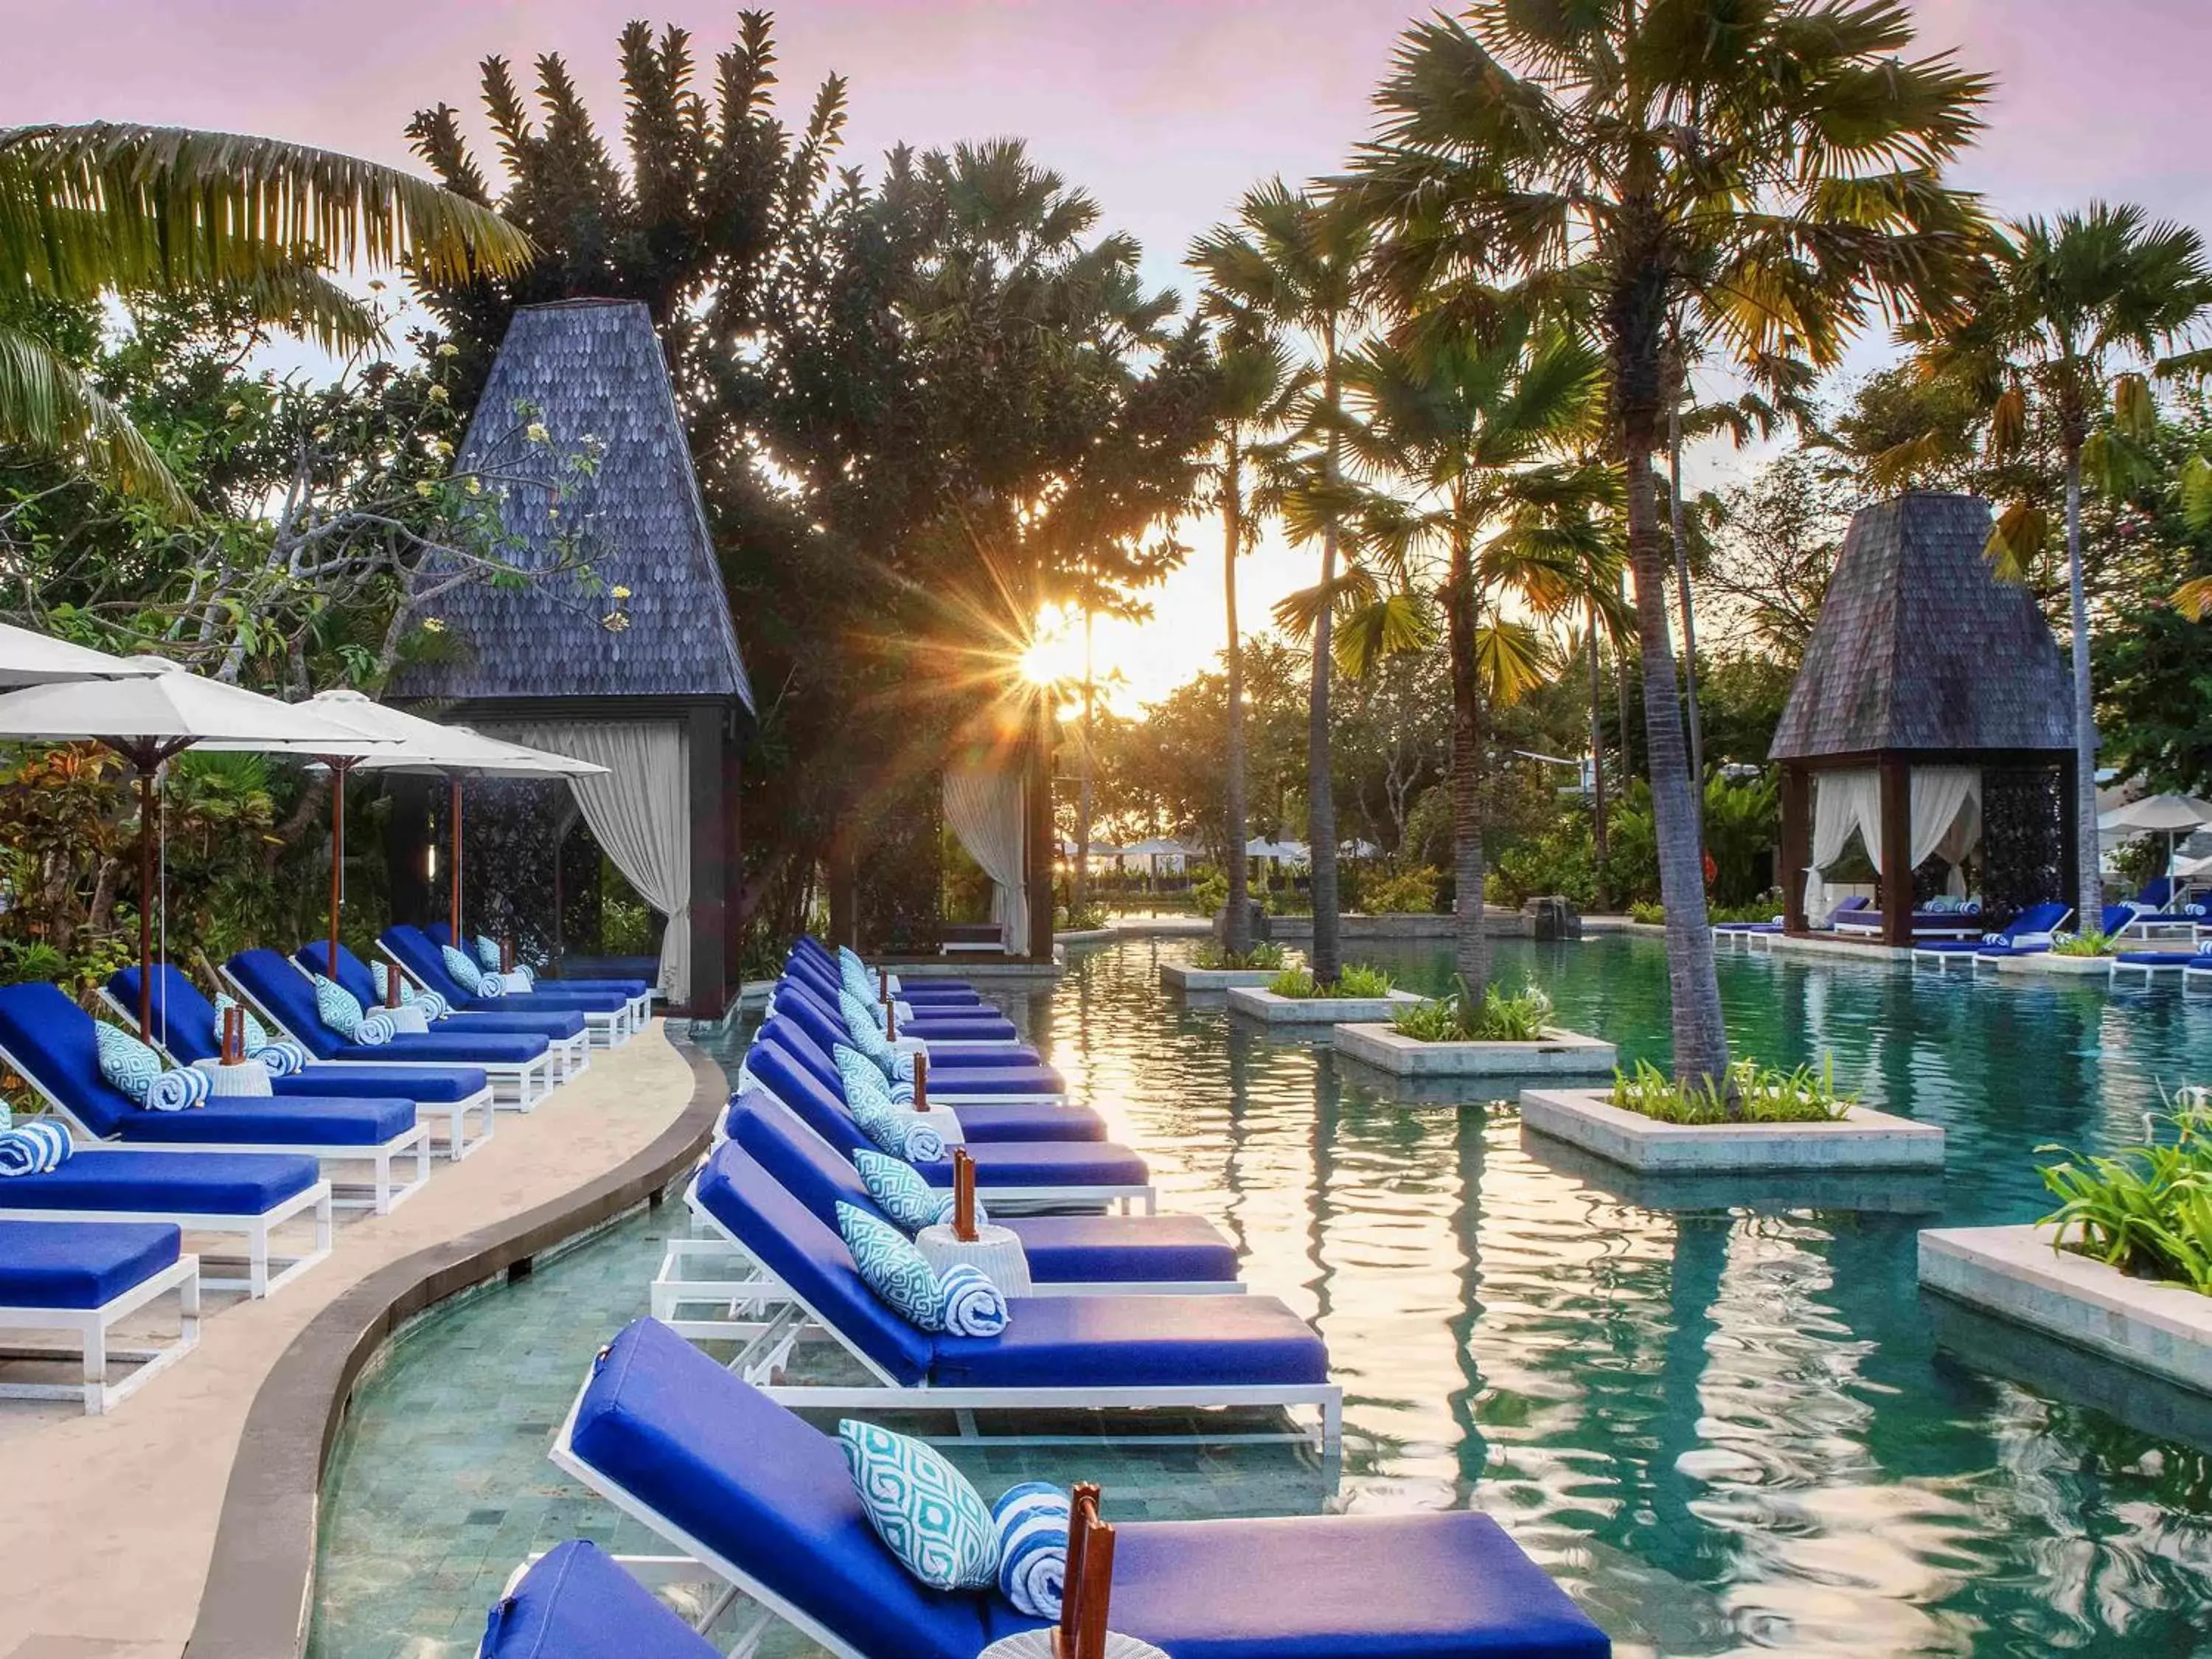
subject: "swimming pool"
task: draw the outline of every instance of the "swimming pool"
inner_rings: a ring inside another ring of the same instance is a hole
[[[1334,1482],[1305,1455],[1247,1447],[963,1449],[956,1455],[987,1493],[1031,1475],[1101,1478],[1121,1513],[1170,1516],[1475,1505],[1496,1514],[1613,1634],[1620,1654],[2212,1654],[2212,1415],[2198,1402],[1923,1300],[1913,1279],[1919,1228],[2031,1219],[2048,1207],[2032,1166],[2038,1145],[2111,1146],[2133,1137],[2163,1089],[2212,1074],[2212,1000],[2178,993],[1911,975],[1878,964],[1723,957],[1723,998],[1737,1049],[1790,1064],[1833,1053],[1838,1077],[1874,1105],[1945,1127],[1949,1154],[1942,1178],[1862,1178],[1803,1197],[1770,1180],[1741,1192],[1650,1185],[1522,1137],[1509,1109],[1482,1099],[1427,1104],[1308,1042],[1277,1038],[1160,991],[1156,969],[1187,942],[1134,941],[1074,952],[1064,982],[1015,1010],[1120,1137],[1147,1151],[1168,1206],[1210,1214],[1237,1239],[1252,1287],[1283,1297],[1322,1330],[1347,1394],[1347,1451]],[[543,1453],[593,1349],[636,1313],[672,1213],[644,1215],[417,1328],[361,1390],[328,1483],[313,1652],[325,1659],[466,1655],[505,1574],[527,1551],[580,1533],[631,1550],[649,1540],[558,1476]],[[1500,973],[1544,983],[1565,1024],[1665,1062],[1665,963],[1656,941],[1611,939],[1575,945],[1501,945]],[[1449,970],[1441,950],[1354,951],[1415,988],[1440,988]]]

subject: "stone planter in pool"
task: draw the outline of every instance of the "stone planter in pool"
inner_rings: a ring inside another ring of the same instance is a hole
[[[1806,1209],[1932,1217],[1942,1210],[1943,1176],[1939,1170],[1641,1172],[1563,1140],[1540,1134],[1524,1135],[1524,1150],[1547,1167],[1637,1208],[1663,1212],[1742,1208],[1761,1215]]]
[[[1401,990],[1391,990],[1385,998],[1285,998],[1263,988],[1247,986],[1231,988],[1226,994],[1230,1010],[1271,1025],[1328,1025],[1390,1023],[1401,1009],[1425,1004],[1431,999]]]
[[[1203,969],[1180,963],[1164,963],[1159,969],[1161,984],[1168,989],[1186,993],[1220,993],[1238,987],[1263,987],[1271,982],[1280,970],[1255,969]]]
[[[2085,978],[2103,981],[2109,979],[2114,957],[2109,956],[2088,957],[2062,956],[2049,951],[2030,956],[1999,959],[1996,964],[1998,973],[2029,975]]]
[[[1388,1024],[1340,1024],[1332,1039],[1338,1052],[1400,1077],[1507,1076],[1528,1078],[1611,1076],[1618,1062],[1614,1045],[1571,1031],[1552,1029],[1538,1042],[1424,1042],[1401,1035]]]
[[[1923,1231],[1918,1239],[1918,1278],[1923,1287],[2191,1389],[2212,1395],[2212,1297],[2181,1285],[2135,1278],[2081,1255],[2054,1249],[2055,1226],[2020,1226]]]
[[[1843,1121],[1788,1124],[1681,1125],[1665,1123],[1613,1106],[1607,1091],[1530,1089],[1520,1096],[1523,1131],[1564,1141],[1645,1174],[1802,1170],[1941,1170],[1944,1159],[1943,1130],[1856,1106]]]

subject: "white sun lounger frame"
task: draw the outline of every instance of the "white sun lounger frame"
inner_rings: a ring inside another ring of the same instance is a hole
[[[77,1339],[83,1373],[82,1384],[17,1382],[0,1383],[0,1397],[39,1400],[82,1399],[86,1415],[100,1415],[112,1409],[198,1346],[202,1285],[197,1256],[188,1253],[163,1269],[122,1291],[103,1305],[92,1309],[21,1308],[0,1306],[0,1330],[62,1331]],[[155,1348],[112,1346],[108,1340],[112,1328],[120,1321],[173,1289],[179,1294],[180,1330],[176,1340]],[[137,1363],[137,1369],[118,1382],[108,1381],[108,1365],[116,1361]],[[13,1357],[46,1359],[48,1353],[17,1349]],[[56,1350],[51,1358],[67,1358],[67,1350]]]

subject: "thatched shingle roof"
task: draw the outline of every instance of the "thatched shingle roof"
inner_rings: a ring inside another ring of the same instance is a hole
[[[580,301],[520,308],[515,313],[458,457],[459,469],[550,478],[560,457],[577,455],[595,437],[605,447],[596,471],[559,509],[564,520],[584,526],[580,548],[591,580],[560,565],[545,491],[513,489],[501,515],[520,544],[516,563],[555,573],[515,586],[478,582],[454,588],[428,608],[457,648],[448,661],[413,663],[397,678],[392,694],[402,698],[471,699],[633,696],[737,697],[750,708],[751,696],[684,434],[656,334],[646,307],[633,301]],[[550,444],[531,445],[520,435],[532,418],[545,424]],[[626,625],[607,626],[614,611],[626,612]]]
[[[1996,579],[1984,552],[1993,521],[1988,503],[1972,495],[1915,494],[1863,509],[1854,519],[1770,753],[1775,761],[1891,750],[2054,750],[2072,747],[2072,697],[2069,670],[2049,627],[2027,589]]]

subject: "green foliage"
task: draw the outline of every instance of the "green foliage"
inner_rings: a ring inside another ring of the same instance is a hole
[[[2100,931],[2091,930],[2077,934],[2063,936],[2055,940],[2051,947],[2051,954],[2070,957],[2096,957],[2114,954],[2115,940]]]
[[[1857,1103],[1856,1096],[1839,1095],[1835,1089],[1832,1056],[1828,1056],[1819,1072],[1807,1066],[1785,1073],[1744,1059],[1731,1065],[1725,1090],[1710,1078],[1679,1083],[1647,1061],[1639,1061],[1632,1074],[1617,1071],[1610,1103],[1661,1122],[1710,1126],[1735,1121],[1756,1123],[1829,1121],[1843,1119]],[[1735,1097],[1736,1109],[1731,1112],[1729,1096]]]
[[[1194,881],[1188,896],[1195,914],[1206,916],[1218,915],[1227,903],[1229,890],[1228,877],[1218,869],[1209,869]]]
[[[2051,1145],[2038,1148],[2039,1153],[2063,1153],[2063,1162],[2039,1168],[2040,1176],[2061,1206],[2043,1221],[2060,1228],[2058,1244],[2139,1277],[2173,1281],[2212,1295],[2212,1115],[2201,1090],[2187,1090],[2166,1119],[2175,1137],[2169,1144],[2154,1140],[2106,1156],[2082,1156]]]
[[[1389,995],[1395,984],[1391,975],[1380,968],[1366,964],[1346,963],[1341,969],[1332,994],[1348,999],[1380,999]]]
[[[1256,941],[1249,950],[1242,953],[1230,951],[1216,942],[1209,941],[1199,946],[1193,958],[1194,967],[1208,970],[1239,970],[1278,972],[1285,967],[1286,957],[1283,946],[1273,941]]]
[[[1629,905],[1629,914],[1632,921],[1644,925],[1663,925],[1665,919],[1664,907],[1656,900],[1637,900]]]
[[[1276,996],[1299,1000],[1315,1000],[1323,994],[1322,988],[1310,970],[1303,968],[1279,972],[1267,985],[1267,989]]]
[[[1394,1029],[1400,1034],[1423,1042],[1532,1042],[1541,1041],[1554,1012],[1549,997],[1533,985],[1509,994],[1494,984],[1486,987],[1480,999],[1474,998],[1464,976],[1455,978],[1456,991],[1446,996],[1401,1009],[1394,1018]]]
[[[1079,908],[1064,904],[1055,907],[1055,932],[1093,932],[1106,928],[1109,920],[1109,914],[1103,906],[1095,902],[1087,902]]]
[[[1434,914],[1437,909],[1437,897],[1443,873],[1432,868],[1418,866],[1389,872],[1362,881],[1358,888],[1358,908],[1369,914]]]

